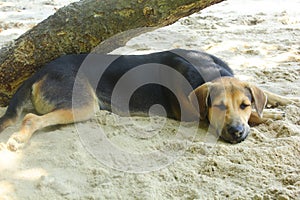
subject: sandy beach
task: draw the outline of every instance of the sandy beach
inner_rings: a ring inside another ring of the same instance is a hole
[[[0,150],[0,200],[47,199],[198,199],[253,199],[258,200],[279,199],[283,200],[300,199],[300,107],[296,105],[289,105],[285,107],[281,106],[275,109],[287,113],[283,120],[270,120],[264,124],[251,128],[251,133],[245,141],[234,145],[216,140],[207,133],[205,126],[198,128],[196,123],[182,123],[161,117],[153,116],[149,118],[141,117],[126,118],[104,111],[99,111],[93,120],[72,125],[46,128],[36,133],[25,148],[16,152],[11,152],[5,149]],[[226,61],[239,79],[251,82],[266,90],[288,97],[300,97],[300,1],[296,0],[287,1],[255,0],[228,0],[181,19],[175,24],[146,33],[130,40],[126,45],[111,52],[118,54],[141,54],[178,48],[201,50],[214,54]],[[9,43],[63,6],[75,1],[69,0],[1,0],[0,5],[0,48]],[[4,144],[12,133],[18,130],[19,125],[8,128],[0,134],[0,143]],[[0,108],[0,114],[4,113],[5,108]],[[106,135],[99,136],[99,129]]]

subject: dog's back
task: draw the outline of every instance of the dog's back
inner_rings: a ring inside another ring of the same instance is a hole
[[[203,52],[178,49],[144,55],[96,55],[96,59],[93,63],[98,66],[92,66],[92,71],[86,74],[87,81],[92,76],[99,76],[93,71],[97,68],[105,68],[105,70],[96,86],[96,93],[100,103],[101,108],[110,111],[114,110],[122,114],[124,108],[122,101],[126,99],[128,94],[123,93],[118,96],[120,105],[110,101],[115,87],[121,77],[131,70],[143,66],[144,68],[138,72],[134,73],[127,77],[129,81],[122,86],[124,90],[132,84],[140,84],[131,95],[129,106],[132,113],[146,113],[152,105],[159,104],[163,106],[167,112],[168,117],[175,118],[171,106],[179,107],[176,94],[168,88],[159,83],[167,82],[171,85],[178,87],[182,86],[178,79],[165,71],[165,67],[169,67],[182,75],[189,83],[192,90],[206,82],[221,76],[232,76],[233,72],[223,61],[212,55]],[[41,88],[44,96],[55,109],[68,108],[72,108],[72,92],[77,73],[86,58],[89,59],[88,54],[80,54],[78,55],[65,55],[47,64],[30,78],[23,83],[12,98],[4,116],[0,118],[0,132],[4,129],[15,122],[20,114],[26,106],[32,104],[32,86],[46,77],[48,82]],[[103,65],[103,59],[109,59],[109,66]],[[191,90],[188,90],[183,94],[187,96]],[[46,114],[43,112],[36,111],[40,114]],[[64,86],[57,88],[57,84]],[[151,80],[146,84],[145,80]],[[170,105],[171,101],[175,105]],[[35,105],[32,106],[36,109]]]
[[[126,112],[128,108],[128,103],[131,114],[138,113],[139,116],[142,113],[147,114],[151,106],[158,103],[164,107],[168,117],[175,118],[173,109],[178,110],[179,106],[178,97],[184,95],[186,98],[192,90],[204,83],[223,76],[233,76],[232,70],[221,60],[209,54],[202,52],[179,49],[176,50],[154,53],[146,55],[127,55],[119,56],[110,64],[102,75],[97,88],[97,95],[100,101],[100,108],[111,111],[113,109],[121,114]],[[113,91],[118,93],[116,101],[112,100]],[[191,87],[184,89],[184,80]],[[130,101],[128,102],[128,95],[130,95]],[[131,89],[133,86],[136,90]],[[124,81],[121,83],[118,81]]]
[[[168,117],[180,120],[180,99],[188,101],[187,96],[192,90],[206,82],[222,76],[233,76],[231,69],[221,60],[211,55],[201,52],[178,49],[175,50],[155,53],[144,55],[101,55],[93,54],[69,55],[63,56],[47,64],[40,70],[22,84],[12,98],[6,112],[0,119],[0,131],[13,124],[17,120],[24,108],[31,105],[40,116],[32,114],[27,114],[24,118],[21,130],[13,135],[10,143],[13,149],[17,144],[26,142],[34,131],[47,126],[58,124],[65,124],[89,119],[92,115],[94,107],[94,103],[97,101],[102,109],[116,112],[119,114],[139,114],[143,113],[147,115],[149,110],[152,105],[159,104],[163,106]],[[79,113],[79,118],[74,118],[74,112]],[[153,114],[165,114],[159,112]]]

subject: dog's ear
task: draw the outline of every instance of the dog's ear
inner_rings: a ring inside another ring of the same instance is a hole
[[[253,85],[249,85],[246,87],[250,90],[252,97],[252,102],[254,102],[255,109],[257,113],[260,118],[262,117],[263,110],[265,107],[267,103],[267,97],[263,91],[257,87]]]
[[[200,119],[202,120],[206,119],[208,111],[208,100],[210,89],[210,88],[212,84],[211,82],[208,82],[200,86],[191,92],[188,97],[192,105],[199,111],[200,115]]]

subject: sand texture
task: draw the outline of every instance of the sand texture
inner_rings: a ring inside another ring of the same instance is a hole
[[[271,121],[251,128],[251,133],[244,142],[234,145],[215,140],[207,134],[204,124],[198,129],[196,123],[182,123],[161,117],[120,117],[105,111],[98,112],[96,117],[86,122],[73,125],[47,128],[36,133],[25,148],[16,152],[11,152],[4,149],[0,150],[0,199],[8,200],[13,199],[175,199],[285,199],[300,199],[300,107],[296,105],[276,108],[286,113],[286,117],[281,120]],[[203,50],[216,55],[226,61],[240,79],[252,82],[262,88],[287,97],[300,97],[300,2],[296,0],[287,1],[255,0],[230,0],[210,7],[198,13],[180,20],[173,25],[144,34],[129,41],[126,46],[115,50],[114,53],[129,54],[140,54],[176,48]],[[0,45],[11,42],[23,32],[51,14],[59,7],[72,1],[16,0],[0,1]],[[18,130],[19,124],[5,130],[0,136],[0,142],[5,143],[13,132]],[[100,126],[105,136],[98,134]]]

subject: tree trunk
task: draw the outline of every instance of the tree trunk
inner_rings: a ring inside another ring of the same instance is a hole
[[[162,27],[173,23],[182,17],[187,16],[211,5],[223,1],[221,0],[82,0],[82,1],[74,3],[60,9],[54,14],[24,34],[19,38],[11,46],[1,49],[0,54],[0,106],[6,106],[12,95],[23,81],[25,80],[44,64],[57,57],[63,54],[90,52],[95,47],[107,39],[119,33],[129,30],[127,33],[119,35],[105,44],[101,52],[107,52],[117,47],[122,45],[131,38],[149,30],[142,27]]]

